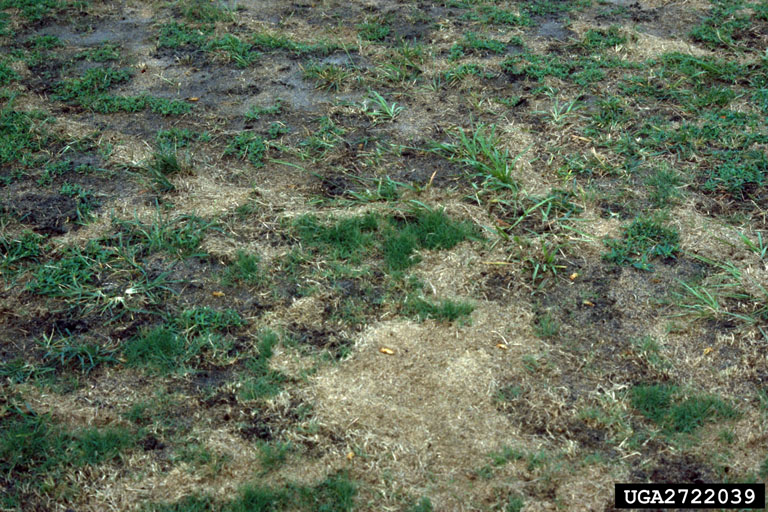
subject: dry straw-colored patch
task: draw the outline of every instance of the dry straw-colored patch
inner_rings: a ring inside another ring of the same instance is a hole
[[[627,41],[616,47],[607,49],[608,55],[614,54],[620,58],[632,61],[642,61],[656,58],[667,53],[679,53],[697,56],[712,55],[712,52],[701,47],[678,38],[666,37],[649,33],[629,26],[622,26],[621,31],[627,35]],[[588,30],[604,30],[605,27],[582,21],[574,21],[568,28],[577,34],[577,39],[581,39]]]
[[[360,452],[352,467],[371,485],[380,486],[379,475],[386,470],[403,489],[417,496],[430,489],[433,502],[439,509],[464,510],[472,493],[471,471],[484,464],[488,453],[519,439],[514,426],[493,405],[493,396],[498,387],[497,375],[505,368],[516,364],[522,355],[538,344],[529,331],[531,313],[524,305],[505,307],[483,302],[474,313],[472,325],[464,326],[428,322],[390,321],[368,328],[356,343],[352,355],[340,365],[321,370],[312,380],[319,424],[343,437],[348,448]],[[496,347],[504,339],[508,343],[506,351]],[[381,348],[391,349],[395,355],[383,354]],[[339,448],[337,455],[342,457],[346,454]]]
[[[137,510],[140,503],[148,501],[157,502],[174,502],[191,495],[206,494],[223,501],[231,499],[239,487],[251,481],[259,468],[257,448],[225,428],[213,429],[202,427],[194,430],[188,438],[192,441],[200,441],[214,456],[223,457],[225,462],[215,473],[208,468],[199,468],[185,464],[178,464],[169,469],[153,453],[136,453],[125,461],[126,470],[104,481],[100,480],[90,483],[83,494],[90,498],[81,509],[95,512],[101,510]]]

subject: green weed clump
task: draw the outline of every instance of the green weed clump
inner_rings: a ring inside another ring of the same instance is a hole
[[[292,53],[299,55],[313,54],[323,56],[329,55],[335,51],[341,49],[338,45],[322,42],[314,44],[309,44],[296,42],[282,35],[275,35],[264,33],[258,33],[251,36],[250,40],[253,46],[263,51],[285,50]]]
[[[65,182],[60,189],[61,194],[75,199],[76,205],[77,223],[84,224],[93,219],[93,210],[100,206],[100,202],[94,197],[93,193],[76,184]]]
[[[178,115],[188,113],[191,109],[191,104],[180,100],[154,97],[146,94],[137,96],[117,96],[108,94],[109,90],[118,85],[128,82],[131,77],[131,72],[127,69],[106,68],[93,68],[86,70],[81,77],[62,80],[56,86],[55,99],[78,105],[100,113],[132,112],[138,112],[148,108],[153,112],[163,115]]]
[[[222,334],[234,326],[242,326],[242,320],[236,312],[230,310],[222,311],[215,311],[208,308],[199,308],[190,310],[186,310],[176,317],[169,318],[167,322],[144,330],[125,344],[122,349],[124,361],[130,366],[144,368],[156,373],[165,374],[177,371],[187,371],[207,355],[216,358],[217,354],[225,353],[233,348],[230,340]]]
[[[217,502],[208,496],[200,495],[188,496],[174,503],[156,503],[148,505],[144,510],[148,512],[244,512],[267,511],[271,512],[290,511],[312,512],[316,511],[339,512],[347,512],[353,510],[357,486],[344,471],[329,476],[315,486],[299,485],[290,482],[280,487],[271,487],[261,484],[248,484],[240,489],[237,496],[227,501]]]
[[[25,405],[11,403],[5,408],[0,433],[0,480],[14,483],[6,486],[0,498],[0,507],[18,510],[25,509],[38,501],[40,494],[56,499],[66,501],[76,492],[76,485],[71,478],[71,472],[87,466],[94,466],[117,458],[136,443],[137,435],[132,431],[122,427],[88,428],[70,431],[55,423],[50,415],[37,413]]]
[[[683,184],[681,176],[669,168],[664,167],[659,169],[646,180],[646,183],[649,187],[649,198],[654,207],[660,207],[667,205],[672,204],[674,200],[682,196],[680,188]]]
[[[375,234],[379,228],[378,217],[374,214],[368,214],[361,217],[342,219],[332,225],[324,225],[313,215],[300,217],[295,224],[295,229],[308,248],[330,254],[335,259],[351,260],[358,263],[365,249],[371,247],[375,239]]]
[[[692,433],[705,424],[712,421],[734,419],[740,416],[739,412],[732,406],[718,397],[707,395],[694,395],[686,396],[677,386],[665,384],[653,384],[649,385],[639,385],[632,388],[630,395],[632,406],[649,419],[671,433]]]
[[[212,29],[207,27],[195,28],[176,22],[172,22],[167,24],[161,25],[158,41],[158,48],[168,48],[172,49],[187,48],[197,48],[201,47],[205,44]]]
[[[745,199],[754,191],[765,184],[768,173],[768,157],[764,151],[753,150],[749,151],[731,151],[727,150],[717,153],[722,161],[708,172],[708,178],[703,186],[704,190],[712,191],[719,190],[724,191],[731,195]]]
[[[652,266],[648,261],[654,258],[674,258],[679,251],[679,234],[673,229],[665,227],[658,218],[648,217],[638,217],[628,226],[624,227],[623,237],[619,239],[610,239],[605,241],[606,245],[610,248],[610,252],[603,255],[604,259],[620,265],[630,265],[643,270],[651,270]]]
[[[143,111],[147,108],[155,113],[163,115],[180,115],[188,113],[192,109],[192,104],[183,100],[160,98],[147,95],[133,96],[120,96],[105,94],[95,97],[81,99],[80,104],[96,112],[107,114],[110,113],[125,112],[132,113]]]
[[[440,79],[450,84],[458,83],[462,81],[466,78],[472,76],[489,79],[494,78],[495,74],[488,71],[476,63],[466,63],[451,68],[440,74]]]
[[[477,53],[482,54],[486,53],[497,54],[502,54],[506,52],[507,45],[499,41],[492,39],[483,38],[472,32],[468,32],[460,42],[456,43],[451,47],[450,54],[450,58],[455,60],[464,56],[470,53]]]
[[[503,9],[493,5],[482,5],[479,10],[478,20],[485,24],[507,25],[514,26],[528,26],[532,23],[530,18],[526,12],[522,10],[518,13]]]
[[[753,25],[750,17],[743,9],[748,6],[741,1],[736,1],[712,1],[713,5],[707,17],[703,19],[701,23],[692,29],[689,35],[693,40],[703,43],[712,48],[722,48],[731,49],[738,46],[737,39]],[[764,17],[765,10],[758,7],[755,18],[760,18],[761,13]]]
[[[206,132],[197,132],[184,128],[174,128],[157,131],[156,140],[157,145],[162,149],[174,149],[186,147],[193,142],[206,142],[210,140],[210,135]]]
[[[237,327],[244,325],[244,321],[237,311],[230,309],[220,311],[205,307],[202,307],[185,310],[175,318],[174,323],[185,335],[189,337],[214,331],[225,332]]]
[[[382,20],[373,20],[357,25],[358,32],[361,38],[367,41],[378,42],[383,41],[390,33],[391,29],[388,23]]]
[[[284,375],[277,371],[270,368],[269,363],[279,339],[277,333],[267,330],[260,333],[257,345],[257,355],[246,360],[245,367],[247,371],[240,382],[239,397],[244,400],[255,400],[275,395],[279,392],[286,379]]]
[[[56,98],[62,101],[84,103],[93,97],[105,92],[114,86],[127,82],[131,77],[130,71],[126,69],[106,68],[92,68],[85,71],[81,77],[77,78],[66,79],[58,84],[56,88]]]
[[[174,329],[164,326],[160,326],[144,332],[127,343],[123,350],[124,358],[129,366],[147,366],[154,369],[168,371],[178,366],[179,360],[185,351],[185,341]]]
[[[435,151],[449,159],[463,163],[483,177],[496,180],[507,185],[511,185],[513,189],[517,189],[513,174],[517,161],[523,156],[524,151],[513,157],[507,149],[502,149],[501,137],[496,133],[496,126],[479,124],[472,130],[459,129],[456,134],[457,138],[456,142],[442,143],[437,143],[433,145]]]
[[[71,246],[62,248],[56,258],[33,265],[30,277],[26,284],[26,291],[60,299],[59,304],[64,309],[81,315],[92,313],[105,316],[110,315],[109,319],[115,321],[127,312],[146,313],[146,307],[157,304],[170,290],[166,274],[150,275],[142,265],[140,259],[145,250],[145,246],[132,244],[120,232],[114,236],[89,241],[84,247]],[[110,285],[104,286],[107,281]]]
[[[35,162],[34,154],[44,148],[51,142],[51,138],[39,127],[40,122],[47,119],[43,116],[33,113],[15,111],[10,106],[0,110],[0,165],[9,163],[18,162],[25,164],[31,164]]]
[[[343,219],[329,225],[323,225],[315,216],[304,216],[298,219],[294,225],[298,235],[309,249],[328,254],[333,258],[359,263],[366,254],[380,253],[383,257],[385,265],[390,271],[403,271],[419,261],[412,255],[418,249],[441,250],[450,249],[462,241],[475,236],[476,231],[472,224],[451,219],[443,211],[421,209],[404,218],[393,217],[383,218],[375,214],[368,214],[361,217]]]
[[[663,54],[660,58],[660,63],[666,73],[671,73],[674,78],[685,77],[696,86],[710,84],[714,81],[726,83],[733,83],[750,73],[747,67],[736,62],[714,57],[700,57],[674,52],[673,53]]]
[[[0,86],[5,86],[14,81],[18,80],[21,77],[6,64],[0,61]]]
[[[315,80],[318,88],[335,91],[339,91],[343,86],[351,81],[355,73],[346,66],[327,63],[312,62],[304,67],[304,77]]]
[[[246,68],[255,62],[259,57],[258,52],[254,50],[254,45],[245,40],[239,38],[231,34],[227,34],[222,37],[209,42],[206,46],[206,51],[217,51],[222,52],[227,55],[230,59],[237,67]]]
[[[131,244],[149,253],[164,252],[181,257],[204,256],[206,253],[199,252],[198,248],[208,230],[215,228],[216,223],[193,215],[183,215],[173,218],[162,217],[159,215],[148,224],[137,219],[131,220],[114,219],[113,224],[119,228],[120,244]]]
[[[391,270],[402,270],[418,261],[411,257],[415,250],[421,248],[432,250],[446,250],[471,237],[476,233],[474,226],[467,222],[458,222],[451,219],[441,210],[419,210],[414,219],[407,219],[398,229],[394,229],[385,234],[383,251],[386,264]]]
[[[241,250],[236,253],[235,259],[228,265],[224,275],[224,283],[240,282],[245,284],[254,285],[263,284],[268,279],[260,264],[261,262],[259,256],[254,254],[250,254]]]
[[[56,371],[60,373],[67,371],[76,371],[86,375],[98,367],[117,363],[114,350],[92,342],[81,340],[73,336],[68,336],[56,338],[52,335],[45,338],[39,343],[43,351],[41,358],[44,371]]]
[[[101,429],[93,427],[80,430],[74,434],[74,445],[76,453],[76,459],[79,464],[96,465],[118,458],[122,452],[134,445],[136,441],[136,434],[123,427],[109,427]]]
[[[433,302],[417,297],[406,300],[404,307],[404,315],[415,317],[421,320],[432,319],[438,321],[448,322],[461,321],[466,322],[474,309],[474,305],[465,301],[456,301],[445,299],[438,302]]]
[[[301,143],[300,145],[307,148],[311,152],[319,156],[324,154],[338,145],[342,141],[342,136],[347,132],[343,128],[335,124],[331,118],[324,116],[319,119],[319,126],[314,130],[312,135]]]
[[[38,261],[43,251],[42,243],[46,240],[43,236],[27,231],[18,236],[14,236],[0,231],[0,275],[11,275],[16,271],[20,269],[25,263]]]
[[[643,69],[643,64],[623,61],[614,57],[609,57],[599,54],[573,58],[566,58],[556,55],[542,55],[526,52],[507,58],[501,65],[503,71],[510,75],[522,75],[540,82],[545,78],[550,76],[569,81],[581,86],[586,87],[601,81],[605,78],[607,70],[614,69]]]
[[[581,44],[584,48],[591,50],[598,50],[606,48],[613,47],[626,43],[627,38],[618,27],[613,26],[606,30],[591,29],[586,31],[582,39]]]
[[[83,52],[78,55],[79,58],[83,58],[89,61],[96,62],[103,62],[116,61],[120,59],[120,53],[119,46],[108,43],[103,43],[96,48],[92,48]]]
[[[154,189],[159,192],[171,192],[175,190],[175,186],[170,180],[170,178],[182,172],[182,166],[180,162],[176,151],[167,145],[161,145],[160,149],[154,153],[145,168],[145,169],[152,181]]]
[[[282,101],[278,98],[274,104],[269,106],[264,106],[254,105],[246,112],[245,117],[251,120],[257,120],[263,115],[276,115],[281,113],[282,109]]]
[[[228,14],[228,10],[220,6],[218,2],[212,2],[208,0],[183,0],[180,4],[181,10],[185,18],[192,22],[203,23],[213,23],[226,19]]]
[[[96,244],[92,243],[83,249],[72,247],[63,250],[58,260],[39,265],[35,270],[32,279],[26,285],[28,290],[39,294],[57,297],[74,298],[80,290],[84,291],[95,282],[103,267],[114,255],[113,251],[105,250]]]
[[[266,153],[266,146],[263,138],[251,132],[244,132],[235,136],[225,150],[225,154],[233,154],[242,159],[247,159],[255,167],[261,167],[263,164],[263,159]]]
[[[71,335],[60,336],[52,334],[43,335],[42,339],[37,341],[38,348],[34,352],[37,361],[32,362],[19,358],[0,364],[0,377],[6,378],[15,383],[20,383],[32,379],[38,379],[52,377],[86,376],[95,369],[104,366],[114,365],[118,362],[115,349],[103,346]]]
[[[19,9],[24,17],[30,21],[38,21],[60,9],[66,8],[70,2],[59,0],[0,0],[0,10],[12,8]]]

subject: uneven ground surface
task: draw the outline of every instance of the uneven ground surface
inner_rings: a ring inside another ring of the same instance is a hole
[[[0,510],[152,511],[359,510],[612,510],[614,482],[760,482],[768,479],[768,155],[768,3],[743,1],[505,1],[501,0],[131,1],[0,0]]]

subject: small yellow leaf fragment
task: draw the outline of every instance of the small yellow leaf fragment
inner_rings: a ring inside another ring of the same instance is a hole
[[[212,294],[212,296],[217,297],[223,297],[225,296],[224,292],[218,291],[213,291]]]
[[[569,278],[571,281],[575,281],[579,276],[579,275],[576,271],[569,276]]]
[[[346,456],[347,460],[352,460],[355,456],[354,452],[350,451],[351,452],[348,452]]]
[[[590,307],[594,307],[595,305],[594,303],[588,300],[584,300],[583,303],[583,305]]]
[[[387,355],[394,355],[395,353],[396,352],[392,349],[386,347],[382,347],[379,349],[379,353],[380,352]]]
[[[192,102],[196,102],[199,101],[199,97],[190,97],[189,96],[188,101]]]
[[[703,350],[703,354],[706,355],[710,354],[709,353],[713,352],[713,348],[711,347],[707,347]]]
[[[503,343],[497,343],[495,347],[501,350],[508,350],[509,346]]]

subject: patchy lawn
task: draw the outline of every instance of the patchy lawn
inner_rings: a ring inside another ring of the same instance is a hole
[[[159,1],[0,0],[0,510],[104,511],[407,510],[611,510],[614,482],[765,482],[768,472],[768,11],[764,1],[665,2],[500,0],[378,1],[171,0]]]

